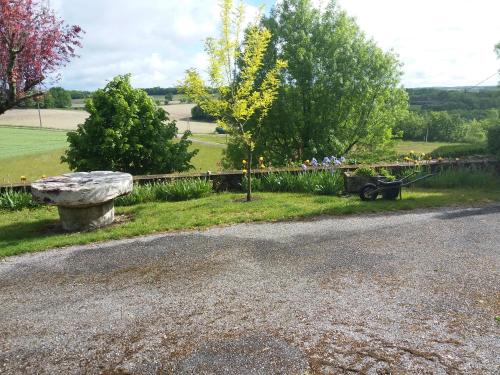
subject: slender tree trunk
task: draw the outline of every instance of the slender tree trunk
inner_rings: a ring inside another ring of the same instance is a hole
[[[252,199],[252,189],[251,184],[252,180],[251,176],[252,170],[252,158],[253,154],[251,149],[249,147],[248,152],[248,161],[247,180],[247,199],[246,197],[247,202],[250,202]]]

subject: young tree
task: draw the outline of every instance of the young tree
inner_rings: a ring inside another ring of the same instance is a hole
[[[0,0],[0,115],[9,109],[31,98],[41,95],[40,85],[48,75],[53,74],[76,56],[76,48],[81,47],[80,41],[82,30],[79,26],[68,26],[54,14],[54,12],[37,0]]]
[[[251,182],[252,162],[256,136],[259,131],[261,125],[277,95],[279,84],[279,74],[286,66],[286,62],[280,59],[273,61],[267,73],[262,77],[260,75],[264,57],[271,38],[271,32],[266,28],[252,25],[246,30],[242,44],[240,40],[243,26],[244,9],[241,0],[237,12],[233,13],[233,0],[223,0],[221,8],[221,17],[222,25],[221,34],[218,39],[209,38],[206,42],[206,50],[209,56],[209,86],[205,84],[198,72],[192,69],[187,71],[186,77],[182,85],[182,89],[185,94],[201,107],[204,112],[214,117],[220,125],[243,144],[246,151],[248,168],[247,201],[251,201]],[[247,126],[251,120],[255,123],[251,131]]]
[[[197,151],[187,151],[192,142],[187,139],[191,132],[185,132],[182,138],[178,141],[174,140],[177,134],[177,128],[174,121],[170,122],[166,112],[161,108],[157,107],[154,100],[145,91],[133,88],[130,83],[130,75],[115,77],[103,90],[97,90],[86,103],[86,108],[90,115],[86,120],[75,132],[68,133],[69,148],[62,160],[68,163],[71,169],[76,171],[109,170],[128,172],[134,174],[168,173],[176,171],[184,171],[192,168],[190,161]]]

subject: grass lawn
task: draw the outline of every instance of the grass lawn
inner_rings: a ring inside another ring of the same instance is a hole
[[[435,142],[425,142],[403,141],[397,141],[395,147],[397,154],[409,154],[412,150],[416,153],[425,153],[427,154],[432,152],[441,147],[446,146],[456,146],[467,145],[463,143],[457,143]]]
[[[20,177],[24,176],[31,182],[44,176],[57,175],[69,171],[67,164],[60,164],[60,158],[67,145],[66,131],[58,131],[43,129],[30,128],[0,127],[0,184],[16,183],[20,182]],[[189,149],[199,149],[199,153],[194,157],[192,162],[196,171],[215,171],[219,169],[218,164],[222,158],[223,146],[213,146],[206,144],[194,143]],[[215,136],[209,136],[205,141],[216,143],[223,143]]]
[[[275,221],[310,217],[320,215],[339,215],[365,213],[373,213],[392,210],[408,210],[412,209],[500,201],[500,190],[481,190],[477,189],[459,190],[415,190],[405,191],[403,201],[389,201],[363,202],[357,197],[348,198],[332,196],[321,196],[285,193],[255,193],[255,201],[246,204],[240,201],[244,194],[231,193],[215,194],[207,198],[182,202],[147,203],[129,207],[118,207],[115,212],[131,219],[127,222],[91,232],[66,234],[57,231],[58,216],[56,208],[48,207],[14,212],[6,211],[0,212],[0,257],[43,250],[51,248],[110,240],[168,231],[205,228],[211,226],[260,221]]]
[[[224,135],[212,134],[214,135],[206,134],[193,134],[192,139],[195,140],[206,142],[215,143],[223,145],[226,145],[229,140],[228,135]]]
[[[0,160],[16,157],[39,154],[45,152],[66,148],[67,140],[66,132],[53,130],[30,128],[0,127]]]
[[[42,178],[43,175],[48,176],[53,176],[69,172],[69,166],[65,163],[60,163],[60,158],[64,151],[64,149],[57,149],[57,150],[42,152],[35,155],[18,156],[12,158],[0,159],[0,184],[16,183],[21,182],[20,177],[25,176],[29,182]]]

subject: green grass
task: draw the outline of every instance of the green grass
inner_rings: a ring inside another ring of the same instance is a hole
[[[44,175],[49,176],[69,172],[69,165],[60,163],[60,158],[67,145],[66,132],[32,128],[0,127],[0,184],[19,183],[22,175],[26,177],[29,182],[39,179]],[[220,169],[218,164],[221,160],[224,147],[197,143],[193,143],[189,150],[199,149],[199,153],[194,157],[192,163],[195,167],[195,171],[216,171]],[[212,142],[221,143],[214,135]]]
[[[221,169],[220,164],[223,154],[223,148],[218,146],[214,146],[203,144],[198,143],[194,143],[190,146],[190,150],[195,149],[199,150],[198,154],[192,159],[192,163],[195,167],[195,171],[202,172],[210,171],[214,172]]]
[[[193,134],[192,139],[195,140],[206,142],[215,143],[223,145],[226,145],[228,141],[229,140],[228,135],[222,135],[212,134],[214,135],[206,134]]]
[[[212,195],[206,198],[182,202],[147,203],[129,207],[117,207],[117,214],[129,217],[130,221],[91,232],[66,234],[57,232],[58,214],[54,207],[45,207],[14,212],[4,211],[0,212],[0,257],[61,247],[170,231],[205,228],[210,226],[261,221],[275,221],[310,217],[320,215],[336,215],[372,213],[394,210],[409,210],[419,208],[485,203],[500,201],[500,190],[455,190],[434,191],[416,190],[404,192],[402,201],[389,201],[363,202],[356,197],[349,198],[286,193],[255,193],[255,201],[248,203],[240,202],[244,194],[225,193]]]
[[[425,142],[403,141],[397,141],[395,147],[397,154],[402,154],[407,155],[412,151],[419,154],[424,153],[428,154],[442,147],[447,146],[461,146],[467,144],[459,143],[432,142]]]
[[[58,150],[44,152],[35,155],[31,155],[9,158],[0,160],[0,184],[19,183],[21,176],[25,176],[28,181],[34,181],[41,178],[43,175],[47,176],[51,176],[69,172],[69,165],[60,163],[60,158],[64,151],[64,149],[60,149]]]
[[[34,155],[59,149],[66,148],[67,140],[66,132],[62,131],[32,128],[0,127],[0,160],[29,155]]]

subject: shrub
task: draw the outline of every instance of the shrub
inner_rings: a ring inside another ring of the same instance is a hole
[[[363,166],[355,170],[356,171],[352,174],[355,176],[373,177],[377,176],[377,173],[374,168]]]
[[[495,125],[497,126],[491,126],[488,130],[488,148],[490,152],[500,157],[500,125]]]
[[[306,193],[322,195],[333,195],[340,194],[343,189],[343,181],[340,172],[318,171],[316,172],[308,172],[295,174],[287,172],[270,173],[266,175],[252,179],[252,189],[255,191],[280,192]],[[244,179],[242,183],[243,190],[246,190],[248,180]]]
[[[212,181],[200,179],[184,179],[166,183],[150,183],[143,185],[139,185],[135,186],[133,192],[128,195],[120,197],[115,200],[115,204],[118,206],[130,206],[142,203],[161,201],[183,201],[205,197],[211,194],[213,188]]]
[[[187,139],[190,133],[186,132],[180,140],[174,140],[177,134],[177,128],[174,122],[170,122],[166,112],[157,106],[154,101],[145,91],[133,89],[130,83],[130,75],[115,77],[103,90],[97,90],[86,103],[86,108],[90,115],[83,125],[80,125],[76,131],[68,133],[69,147],[61,161],[67,162],[71,169],[79,171],[102,170],[111,170],[127,172],[134,174],[167,173],[191,169],[190,161],[197,151],[189,152],[188,148],[192,143]]]
[[[380,168],[378,172],[378,175],[385,177],[386,180],[389,181],[394,181],[396,180],[396,176],[393,175],[390,171],[385,168]]]
[[[216,119],[212,116],[206,113],[200,106],[197,105],[191,109],[191,115],[194,120],[203,121],[214,122]]]
[[[0,209],[11,210],[20,210],[26,208],[34,208],[41,205],[33,199],[31,193],[23,191],[16,191],[9,189],[0,193]]]

